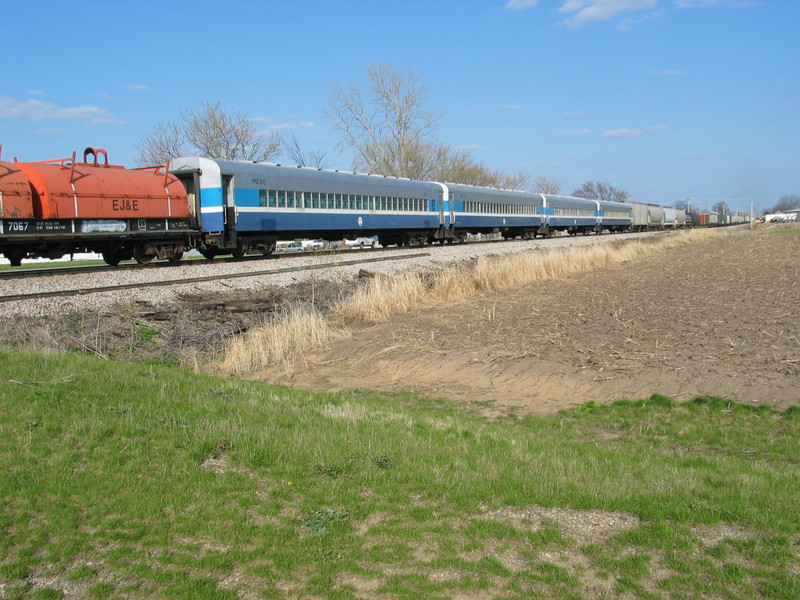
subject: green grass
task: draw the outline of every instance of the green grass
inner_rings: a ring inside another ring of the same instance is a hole
[[[553,416],[489,421],[444,403],[400,395],[378,397],[357,393],[313,394],[236,380],[200,376],[162,366],[124,364],[88,356],[0,351],[0,598],[234,598],[239,597],[403,598],[500,597],[594,598],[600,593],[643,598],[797,598],[800,594],[798,547],[800,528],[800,409],[779,412],[711,399],[679,404],[662,397],[605,406],[592,404]],[[534,523],[532,507],[559,507],[591,520],[591,509],[635,515],[641,522],[601,538],[574,536],[549,519]]]
[[[24,262],[20,267],[13,267],[7,264],[0,264],[0,271],[20,269],[29,269],[52,268],[75,266],[94,266],[107,264],[102,260],[90,259],[68,260],[62,260],[58,259],[39,262]],[[124,261],[123,264],[133,262],[131,261]]]

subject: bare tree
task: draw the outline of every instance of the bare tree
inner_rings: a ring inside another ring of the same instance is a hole
[[[220,102],[204,102],[199,110],[190,108],[180,115],[184,122],[184,133],[187,139],[202,155],[212,158],[228,160],[247,160],[257,162],[262,162],[277,154],[281,148],[281,140],[273,131],[268,138],[258,132],[256,126],[245,113],[223,111]]]
[[[284,151],[296,165],[305,167],[306,166],[320,168],[326,168],[325,159],[327,155],[327,151],[318,148],[318,149],[307,154],[303,150],[295,134],[292,133],[291,138],[284,140]]]
[[[684,200],[679,200],[674,202],[673,206],[678,209],[682,209],[686,211],[686,212],[690,212],[691,208],[691,201],[688,199]]]
[[[366,92],[356,86],[345,87],[335,82],[324,114],[332,121],[332,127],[344,136],[343,144],[354,151],[355,168],[376,173],[428,180],[436,168],[436,157],[442,153],[442,146],[429,138],[439,126],[440,115],[424,108],[427,91],[420,74],[409,69],[400,73],[384,63],[366,66],[371,85]]]
[[[439,165],[434,174],[433,178],[439,181],[505,189],[521,189],[529,183],[529,176],[522,172],[512,175],[491,169],[484,164],[476,161],[468,151],[464,150],[448,151],[439,158]]]
[[[727,202],[723,201],[719,201],[712,206],[712,211],[720,215],[727,215],[730,211]]]
[[[770,213],[774,213],[792,210],[800,209],[800,196],[796,195],[787,195],[780,198],[779,202],[774,205],[768,212]]]
[[[491,171],[497,181],[497,186],[504,189],[521,190],[527,187],[530,181],[530,175],[520,171],[514,174],[509,174],[498,171]]]
[[[561,182],[556,179],[543,176],[535,178],[533,185],[534,191],[547,194],[559,194],[562,186]]]
[[[136,147],[138,151],[137,162],[140,166],[149,166],[164,165],[175,157],[185,154],[184,149],[185,139],[181,127],[173,122],[159,122],[154,129],[147,133],[142,141]]]
[[[254,122],[244,113],[224,110],[219,102],[203,102],[199,109],[190,108],[180,114],[181,122],[173,122],[159,123],[137,146],[139,153],[137,160],[142,165],[164,164],[171,159],[186,153],[187,144],[191,146],[191,151],[207,157],[228,160],[248,160],[259,162],[267,160],[281,152],[282,141],[274,132],[267,136],[260,134]]]
[[[585,182],[580,189],[574,191],[573,195],[578,197],[606,201],[621,202],[627,200],[630,196],[629,192],[615,188],[610,184],[606,182]]]
[[[436,180],[503,188],[520,188],[528,184],[529,176],[523,173],[512,175],[492,170],[477,161],[466,151],[453,151],[448,144],[437,141],[433,136],[439,125],[441,114],[424,108],[427,92],[421,75],[408,68],[400,73],[384,63],[367,66],[370,85],[366,91],[356,86],[345,87],[338,83],[333,83],[328,105],[324,110],[332,125],[343,137],[341,144],[354,151],[354,169],[421,180]]]

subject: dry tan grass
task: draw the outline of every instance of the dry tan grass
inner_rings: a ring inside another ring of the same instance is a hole
[[[304,361],[305,353],[335,340],[350,336],[349,331],[332,325],[316,310],[297,307],[281,317],[276,317],[267,325],[254,329],[235,339],[229,345],[224,359],[218,366],[219,370],[229,373],[240,374],[248,373],[269,366],[277,365],[290,372],[294,364]]]
[[[467,298],[477,293],[506,289],[554,279],[570,274],[632,260],[649,253],[708,239],[720,233],[703,230],[665,236],[654,242],[635,242],[574,247],[544,251],[539,249],[520,253],[481,257],[473,266],[457,265],[438,270],[428,277],[416,272],[407,272],[395,277],[377,277],[351,296],[340,302],[333,310],[334,319],[345,325],[338,327],[326,321],[318,312],[299,308],[261,328],[253,330],[232,342],[220,367],[225,372],[242,374],[270,365],[280,365],[289,372],[296,361],[303,361],[306,352],[334,340],[350,336],[345,324],[355,322],[377,323],[388,320],[392,315],[411,310],[416,307]]]
[[[421,274],[413,272],[405,272],[394,278],[380,277],[371,280],[369,284],[358,291],[335,307],[334,313],[336,317],[345,322],[357,321],[370,322],[379,322],[384,321],[394,314],[405,311],[425,301],[428,295],[425,282]]]

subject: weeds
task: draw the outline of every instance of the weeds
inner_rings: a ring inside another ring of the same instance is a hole
[[[463,264],[447,266],[428,273],[406,272],[394,277],[376,276],[335,304],[328,319],[315,309],[297,306],[276,317],[265,326],[256,328],[230,342],[224,360],[219,367],[222,372],[241,374],[275,364],[289,374],[295,361],[303,362],[307,352],[336,340],[350,336],[346,325],[357,323],[381,323],[395,315],[426,306],[461,300],[480,293],[512,288],[555,279],[573,273],[633,260],[645,254],[710,238],[719,233],[704,231],[693,231],[664,237],[655,242],[635,242],[574,247],[549,251],[535,250],[520,253],[488,256]]]
[[[224,360],[219,367],[222,371],[237,374],[247,373],[271,365],[277,365],[289,373],[295,361],[303,361],[307,351],[349,336],[349,331],[330,325],[316,310],[301,308],[290,310],[285,316],[273,318],[268,325],[252,330],[232,341],[229,346]]]

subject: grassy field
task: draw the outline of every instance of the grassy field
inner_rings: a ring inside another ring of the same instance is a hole
[[[0,598],[451,598],[483,600],[493,598],[767,598],[800,598],[800,510],[800,411],[745,407],[712,398],[679,405],[664,397],[604,406],[593,405],[547,417],[488,421],[448,404],[405,396],[375,397],[357,393],[313,394],[175,370],[165,366],[104,361],[92,356],[0,351]]]

